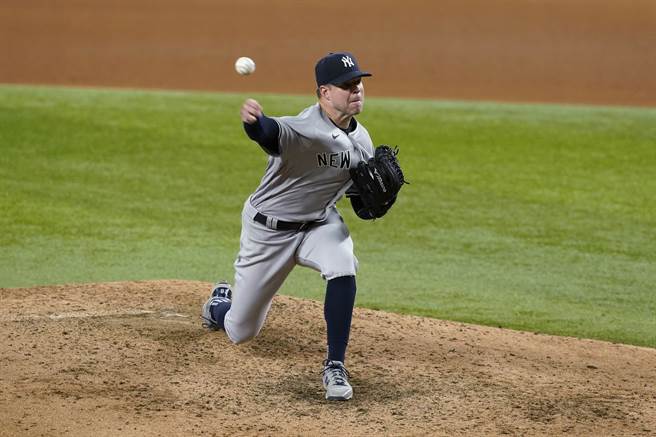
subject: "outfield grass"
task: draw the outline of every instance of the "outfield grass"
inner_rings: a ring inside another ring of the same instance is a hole
[[[359,221],[345,202],[339,204],[353,235],[360,264],[357,305],[468,322],[599,339],[656,347],[656,110],[647,109],[464,103],[369,98],[361,118],[376,142],[401,146],[400,159],[410,181],[390,215],[374,223]],[[209,281],[232,277],[232,263],[237,252],[242,202],[258,183],[267,160],[262,150],[243,135],[237,113],[244,95],[171,92],[153,92],[0,86],[0,287],[79,282],[177,278]],[[324,285],[316,272],[298,268],[281,291],[286,294],[322,299]],[[270,115],[294,114],[313,101],[312,97],[256,95]]]

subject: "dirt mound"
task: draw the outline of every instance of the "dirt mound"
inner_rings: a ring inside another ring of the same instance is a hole
[[[348,360],[356,397],[348,403],[325,402],[320,381],[320,362],[324,355],[325,331],[321,302],[277,296],[261,336],[246,345],[232,346],[222,332],[209,332],[200,327],[199,310],[211,284],[201,282],[153,281],[10,289],[0,289],[0,365],[0,435],[193,435],[257,434],[312,435],[330,433],[358,435],[557,434],[647,435],[656,432],[656,350],[579,339],[552,337],[356,308]]]

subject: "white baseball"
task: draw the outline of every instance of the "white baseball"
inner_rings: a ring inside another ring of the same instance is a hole
[[[236,60],[235,65],[235,69],[239,75],[247,75],[252,74],[255,70],[255,62],[251,58],[247,57],[241,57]]]

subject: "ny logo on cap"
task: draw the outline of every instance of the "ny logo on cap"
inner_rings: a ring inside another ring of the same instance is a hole
[[[354,63],[350,56],[344,56],[340,59],[343,63],[345,68],[354,66]]]

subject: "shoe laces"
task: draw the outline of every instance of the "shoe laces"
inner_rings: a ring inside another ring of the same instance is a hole
[[[324,368],[322,372],[322,375],[326,376],[330,384],[345,385],[350,375],[346,368],[343,365],[343,364],[337,361],[325,360],[324,363]]]

